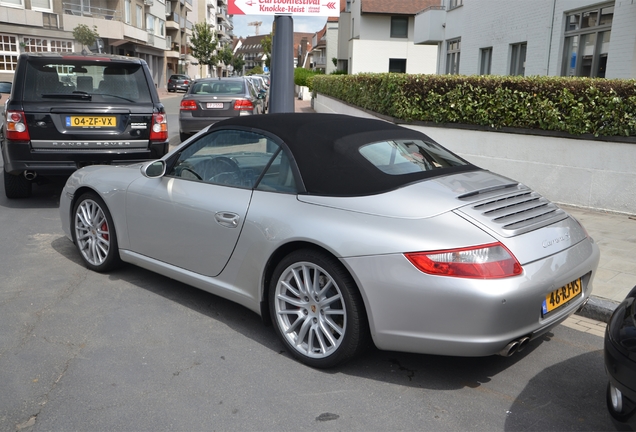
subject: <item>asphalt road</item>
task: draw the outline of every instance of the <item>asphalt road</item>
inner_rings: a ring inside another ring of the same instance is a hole
[[[337,430],[376,431],[400,430],[471,431],[516,430],[614,430],[605,406],[605,379],[601,337],[561,326],[513,357],[453,358],[371,350],[362,357],[334,370],[313,370],[291,359],[270,327],[265,327],[256,314],[220,298],[130,265],[110,274],[97,274],[84,268],[73,245],[62,233],[58,212],[61,183],[35,187],[32,199],[9,201],[0,195],[0,431],[84,431]]]

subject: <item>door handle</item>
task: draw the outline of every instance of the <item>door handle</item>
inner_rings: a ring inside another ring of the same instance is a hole
[[[215,220],[222,226],[230,228],[235,228],[239,225],[240,215],[231,212],[221,211],[216,213],[215,214]]]

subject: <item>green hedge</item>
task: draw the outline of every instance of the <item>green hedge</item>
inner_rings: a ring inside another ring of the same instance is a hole
[[[405,120],[487,126],[496,129],[507,127],[567,132],[574,135],[591,134],[598,136],[636,136],[636,80],[616,80],[536,76],[532,77],[497,76],[424,75],[389,74],[324,75],[313,77],[313,91],[385,115]]]
[[[313,80],[314,76],[324,74],[321,72],[313,71],[308,69],[302,68],[294,68],[294,81],[295,85],[308,87],[310,92],[314,91],[313,90]]]

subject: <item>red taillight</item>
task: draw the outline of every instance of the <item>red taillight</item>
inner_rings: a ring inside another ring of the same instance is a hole
[[[184,85],[188,85],[189,83],[189,81],[185,80],[184,81]]]
[[[494,243],[485,245],[448,250],[406,253],[405,257],[417,268],[424,273],[435,275],[467,278],[490,279],[509,277],[518,275],[522,273],[522,268],[518,261],[507,248],[500,243]]]
[[[154,113],[152,118],[152,122],[149,139],[152,141],[168,141],[168,133],[167,116],[163,113]]]
[[[197,105],[196,101],[189,99],[183,99],[180,104],[180,109],[183,110],[197,110]]]
[[[253,110],[254,106],[251,101],[244,99],[239,99],[235,101],[234,106],[234,110]]]
[[[6,127],[7,131],[6,138],[9,140],[20,140],[29,141],[30,137],[26,123],[24,112],[20,111],[6,111]]]

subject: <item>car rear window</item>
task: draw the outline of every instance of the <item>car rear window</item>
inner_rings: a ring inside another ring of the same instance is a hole
[[[61,58],[53,60],[49,59],[45,62],[28,62],[25,82],[34,84],[25,88],[24,100],[33,102],[44,101],[50,102],[57,99],[68,99],[89,101],[94,100],[125,103],[130,102],[151,102],[151,94],[144,73],[142,65],[134,63],[89,62]],[[82,94],[91,96],[82,98]]]
[[[243,82],[239,81],[230,81],[226,82],[222,81],[215,81],[213,82],[201,82],[195,83],[191,90],[191,94],[244,94],[244,86]]]
[[[387,140],[361,146],[359,150],[362,156],[383,172],[392,175],[400,175],[451,167],[465,165],[466,163],[442,147],[436,144],[419,140]]]

